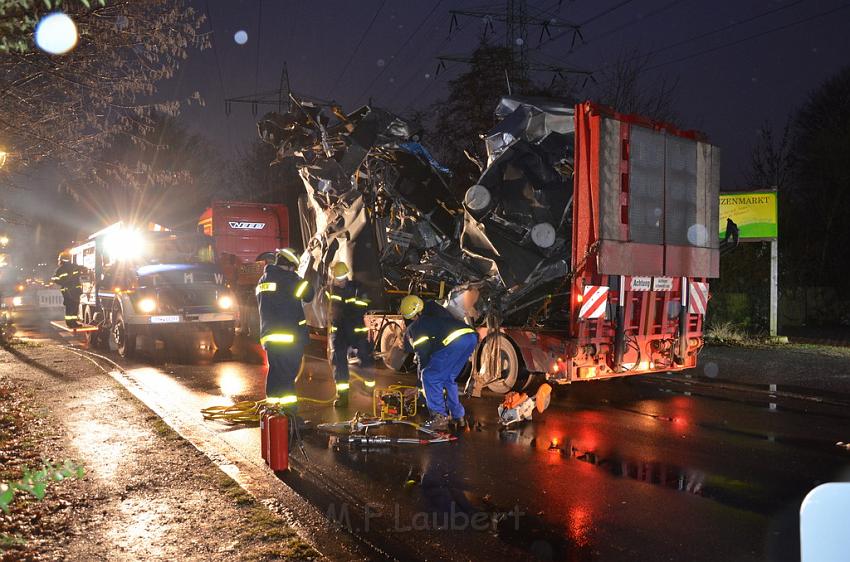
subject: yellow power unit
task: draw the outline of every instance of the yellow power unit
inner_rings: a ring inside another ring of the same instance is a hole
[[[417,387],[401,385],[393,385],[383,388],[375,388],[373,392],[373,415],[383,420],[403,420],[407,418],[415,417],[417,413],[417,402],[419,390]]]

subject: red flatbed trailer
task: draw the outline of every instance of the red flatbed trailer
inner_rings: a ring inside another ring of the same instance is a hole
[[[544,374],[551,382],[564,383],[693,368],[703,343],[703,323],[708,297],[708,279],[719,277],[719,149],[709,144],[701,133],[680,130],[668,124],[627,115],[587,102],[575,107],[575,165],[573,204],[571,274],[564,281],[563,290],[569,292],[569,329],[555,330],[530,326],[519,327],[501,326],[498,331],[479,328],[482,341],[473,357],[474,394],[486,387],[502,393],[522,384],[525,374]]]

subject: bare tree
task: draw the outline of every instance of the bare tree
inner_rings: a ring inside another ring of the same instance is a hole
[[[31,43],[35,24],[60,3],[56,0],[0,0],[0,142],[9,154],[6,168],[22,169],[44,160],[54,160],[77,172],[100,171],[97,177],[129,183],[144,183],[150,170],[142,169],[131,170],[121,164],[104,160],[101,153],[120,133],[141,144],[149,142],[148,134],[155,126],[154,116],[159,113],[175,115],[184,101],[157,96],[157,82],[171,77],[192,48],[204,48],[208,39],[198,32],[204,19],[182,0],[65,0],[60,8],[73,19],[79,32],[79,40],[72,52],[59,56],[51,56],[33,47]],[[191,99],[200,100],[196,93]]]
[[[620,112],[636,114],[671,123],[677,116],[674,108],[676,99],[675,95],[679,79],[663,76],[650,82],[646,75],[651,65],[651,57],[632,51],[623,51],[612,64],[606,67],[595,77],[596,85],[592,90],[592,100],[612,107]]]
[[[761,127],[756,143],[752,150],[749,168],[744,172],[747,184],[752,187],[767,188],[776,188],[781,191],[788,187],[793,179],[794,171],[794,160],[791,148],[791,123],[790,118],[784,126],[780,134],[776,135],[771,125],[767,122]]]

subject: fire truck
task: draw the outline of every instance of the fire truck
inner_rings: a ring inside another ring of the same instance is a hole
[[[262,274],[265,263],[262,259],[263,254],[290,245],[288,211],[286,205],[232,201],[214,201],[199,218],[198,225],[205,235],[212,237],[215,260],[225,275],[225,281],[234,290],[239,312],[239,331],[245,336],[250,337],[259,333],[259,320],[254,291],[258,280]]]
[[[209,236],[194,232],[180,233],[152,224],[143,228],[119,222],[92,234],[86,242],[69,249],[72,261],[83,268],[81,279],[82,292],[78,315],[86,329],[85,334],[91,346],[115,348],[121,356],[132,356],[137,350],[137,339],[141,336],[181,345],[201,331],[210,332],[217,348],[225,351],[233,345],[236,315],[234,294],[225,284],[223,272],[214,264]]]

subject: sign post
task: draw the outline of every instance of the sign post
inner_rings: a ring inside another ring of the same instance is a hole
[[[778,331],[778,199],[776,190],[746,192],[729,192],[720,194],[720,236],[722,240],[725,236],[727,218],[732,220],[739,227],[739,241],[744,242],[770,242],[770,296],[769,329],[771,336],[776,336]]]

